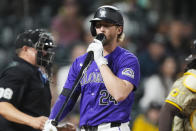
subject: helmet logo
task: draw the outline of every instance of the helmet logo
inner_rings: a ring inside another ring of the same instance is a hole
[[[106,13],[105,9],[100,9],[100,17],[106,17]]]

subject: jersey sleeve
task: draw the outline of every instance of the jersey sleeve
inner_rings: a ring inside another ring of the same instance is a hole
[[[117,73],[117,76],[122,79],[125,80],[129,81],[131,83],[136,87],[138,86],[140,78],[140,66],[137,58],[133,56],[128,55],[130,56],[126,57],[125,57],[120,60],[119,63],[121,63],[119,67],[119,69]]]
[[[165,101],[166,102],[171,104],[176,107],[181,111],[184,111],[182,110],[186,109],[187,106],[190,102],[192,98],[192,96],[193,96],[191,91],[182,84],[184,80],[184,78],[181,79],[175,82],[172,88],[172,89],[169,94]]]
[[[8,69],[1,75],[0,84],[0,101],[3,102],[1,101],[12,103],[13,105],[17,105],[21,100],[22,94],[23,96],[25,86],[29,77],[25,72],[24,70],[21,70],[21,68],[13,67]]]

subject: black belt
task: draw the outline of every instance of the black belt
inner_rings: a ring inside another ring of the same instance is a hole
[[[85,129],[85,131],[97,131],[98,130],[98,126],[100,125],[94,126],[83,125],[81,128],[81,129]],[[121,123],[115,122],[111,122],[110,128],[111,127],[112,128],[113,127],[117,127],[121,126]]]

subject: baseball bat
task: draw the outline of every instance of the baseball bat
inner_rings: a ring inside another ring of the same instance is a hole
[[[67,105],[70,100],[71,97],[73,96],[74,92],[78,85],[84,74],[85,73],[92,62],[94,58],[94,56],[93,51],[89,51],[87,54],[87,56],[84,62],[82,67],[81,68],[79,73],[75,81],[74,80],[74,85],[73,85],[70,93],[66,100],[64,102],[61,108],[57,114],[54,120],[51,121],[52,125],[57,126],[58,124],[58,122],[63,112]],[[97,35],[95,39],[100,40],[103,44],[103,42],[106,38],[104,34],[102,33],[101,33]]]

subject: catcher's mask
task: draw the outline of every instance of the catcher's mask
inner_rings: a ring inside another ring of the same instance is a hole
[[[46,69],[50,67],[53,61],[54,55],[55,54],[54,50],[56,46],[55,45],[52,37],[49,33],[42,29],[37,29],[35,30],[28,30],[18,35],[17,39],[16,40],[16,49],[21,48],[25,45],[31,47],[35,48],[36,49],[38,53],[37,54],[37,65],[39,65],[45,67]]]
[[[122,26],[122,28],[124,24],[123,17],[119,9],[113,6],[108,5],[104,5],[104,6],[99,7],[95,13],[94,16],[94,18],[90,20],[91,24],[90,29],[92,36],[96,36],[97,35],[95,27],[95,23],[98,21],[107,21],[105,22],[111,23],[117,26]],[[120,36],[122,34],[121,32]]]
[[[191,45],[191,54],[185,59],[187,62],[194,61],[192,60],[196,59],[196,41],[195,39]]]

